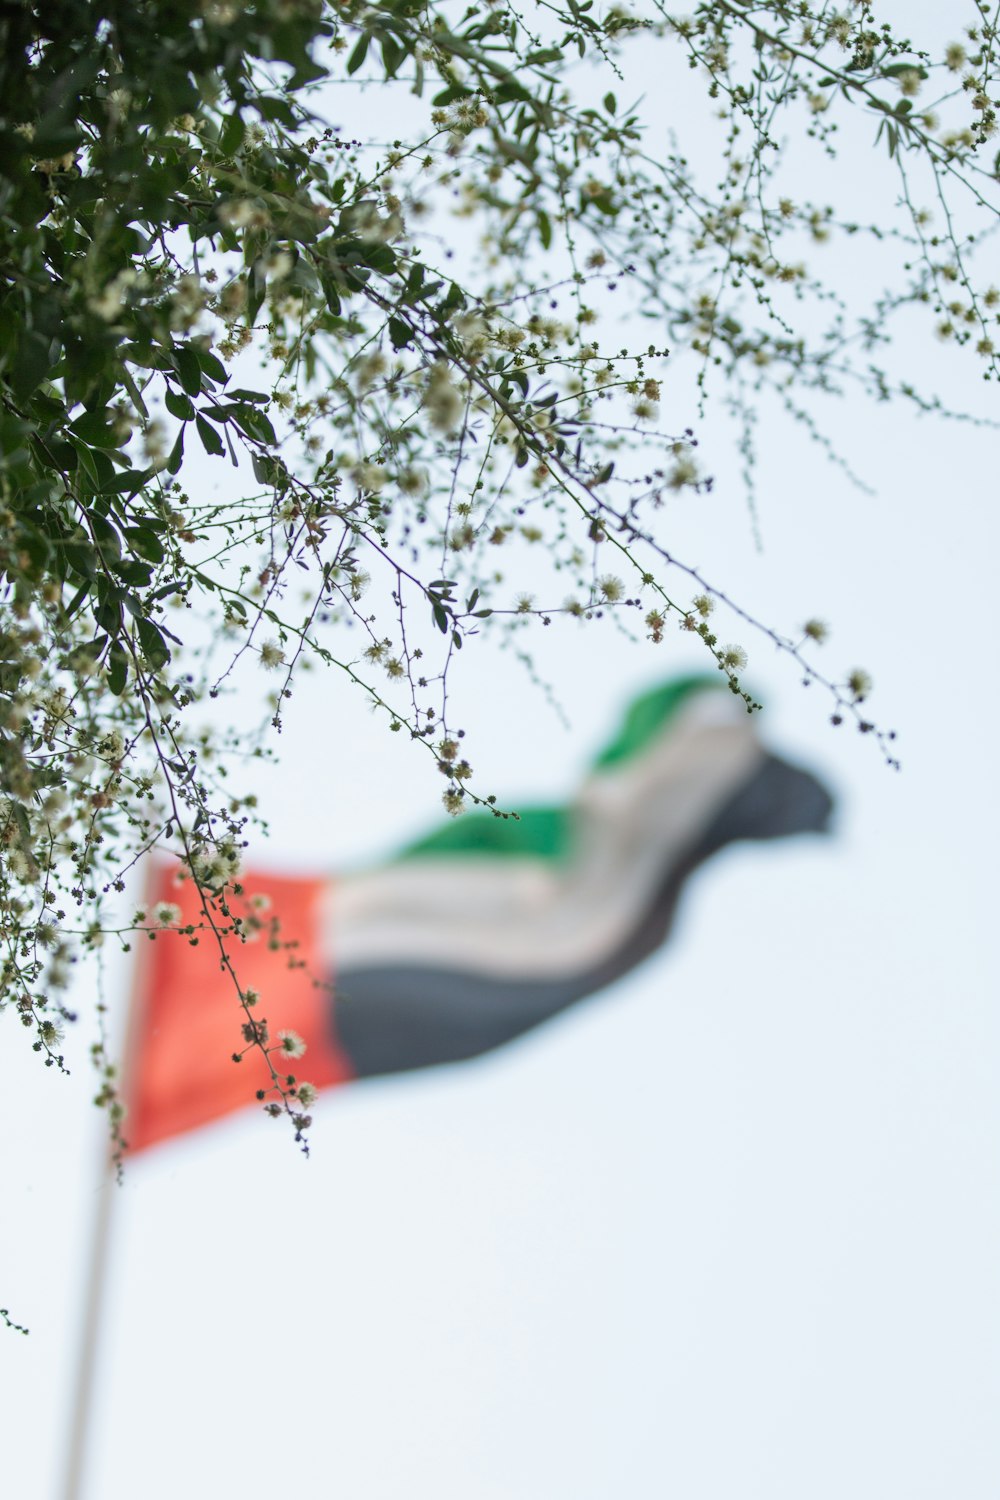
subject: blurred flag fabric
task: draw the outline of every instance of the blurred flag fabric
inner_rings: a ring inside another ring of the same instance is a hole
[[[446,823],[381,866],[355,875],[291,878],[250,870],[240,877],[243,895],[227,898],[231,911],[243,917],[250,940],[228,944],[238,984],[261,995],[253,1016],[266,1019],[271,1037],[286,1028],[307,1043],[305,1056],[288,1067],[319,1089],[370,1076],[467,1059],[501,1045],[609,985],[654,952],[668,935],[683,886],[696,867],[730,843],[825,831],[833,804],[817,779],[765,750],[742,703],[707,677],[674,680],[634,701],[570,804],[522,808],[519,820],[477,810]],[[245,1107],[270,1081],[255,1049],[237,1066],[245,1015],[192,881],[178,878],[177,867],[158,866],[150,906],[163,902],[180,911],[142,952],[125,1076],[126,1136],[133,1153]]]

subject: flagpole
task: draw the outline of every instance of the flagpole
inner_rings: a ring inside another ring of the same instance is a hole
[[[114,1199],[119,1184],[111,1160],[105,1159],[99,1186],[90,1247],[90,1261],[86,1286],[70,1428],[62,1487],[62,1500],[81,1500],[92,1431],[92,1417],[111,1237]]]
[[[104,1139],[92,1233],[76,1372],[72,1396],[72,1408],[60,1500],[81,1500],[92,1448],[94,1399],[107,1284],[115,1201],[119,1191],[119,1161]],[[143,996],[145,943],[133,953],[127,985],[127,1006],[123,1029],[122,1076],[127,1089]],[[147,860],[142,882],[143,906],[149,908],[155,889],[155,871]]]

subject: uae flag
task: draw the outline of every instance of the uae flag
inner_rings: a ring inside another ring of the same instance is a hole
[[[242,894],[226,898],[246,937],[227,939],[228,967],[193,882],[167,866],[156,869],[150,907],[170,922],[142,951],[125,1080],[128,1148],[136,1152],[249,1105],[271,1081],[258,1049],[245,1050],[239,989],[259,992],[253,1016],[266,1021],[271,1039],[286,1029],[307,1044],[295,1073],[319,1089],[361,1078],[468,1059],[500,1046],[608,986],[655,952],[670,932],[683,886],[697,867],[728,844],[825,830],[832,800],[815,778],[764,749],[742,704],[710,678],[678,679],[636,700],[569,804],[522,808],[516,820],[477,810],[444,824],[385,864],[352,876],[292,878],[252,870],[241,876]]]

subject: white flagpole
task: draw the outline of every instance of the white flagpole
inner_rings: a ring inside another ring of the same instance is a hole
[[[99,1185],[92,1234],[76,1375],[73,1393],[73,1407],[66,1456],[62,1492],[63,1500],[79,1500],[84,1493],[84,1483],[92,1429],[100,1337],[102,1328],[114,1204],[118,1183],[113,1165],[106,1160]]]
[[[119,1193],[118,1168],[105,1143],[103,1148],[90,1248],[90,1260],[85,1288],[77,1366],[72,1396],[72,1408],[60,1500],[81,1500],[85,1493],[88,1459],[91,1455],[101,1335],[103,1327],[115,1201]],[[137,1033],[138,1013],[144,998],[143,980],[146,964],[143,958],[145,943],[141,943],[131,962],[122,1052],[124,1084],[129,1080]],[[143,885],[144,905],[148,910],[155,885],[155,877],[151,866],[147,864]],[[127,1118],[123,1125],[127,1136]]]

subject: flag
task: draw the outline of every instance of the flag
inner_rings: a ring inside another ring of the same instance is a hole
[[[169,931],[158,931],[142,956],[125,1082],[126,1136],[134,1152],[242,1108],[270,1083],[258,1050],[245,1050],[238,987],[260,993],[253,1015],[267,1020],[271,1039],[283,1028],[303,1038],[308,1050],[294,1071],[319,1089],[361,1078],[472,1058],[519,1036],[631,971],[666,940],[685,881],[709,857],[734,841],[767,839],[826,829],[833,803],[816,778],[767,751],[740,702],[703,676],[675,680],[635,700],[570,804],[524,808],[516,819],[478,810],[447,822],[379,867],[342,877],[289,878],[251,871],[241,877],[242,895],[226,898],[246,937],[221,942],[206,921],[195,885],[165,866],[157,870],[152,898],[178,908]]]

